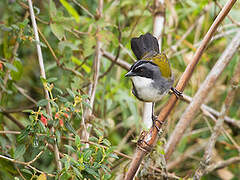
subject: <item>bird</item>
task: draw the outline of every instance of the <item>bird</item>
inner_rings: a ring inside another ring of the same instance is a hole
[[[129,77],[131,79],[133,88],[132,87],[132,92],[135,97],[141,101],[146,102],[152,102],[152,119],[153,123],[158,130],[160,129],[155,125],[157,118],[154,114],[154,103],[162,99],[162,97],[166,95],[170,90],[178,97],[182,96],[182,93],[173,87],[174,80],[174,76],[171,70],[171,67],[167,57],[164,53],[159,53],[159,46],[157,38],[149,33],[131,39],[131,48],[133,52],[137,59],[137,61],[132,65],[130,69],[125,75],[125,77]]]

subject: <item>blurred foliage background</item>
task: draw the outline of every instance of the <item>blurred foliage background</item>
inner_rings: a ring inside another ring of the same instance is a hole
[[[133,154],[138,136],[143,126],[141,121],[142,105],[131,93],[131,81],[123,76],[127,70],[112,61],[117,57],[130,64],[136,61],[130,47],[130,38],[152,31],[153,23],[153,1],[141,0],[137,1],[127,0],[104,0],[102,17],[99,16],[97,0],[58,0],[33,1],[36,18],[41,42],[35,42],[31,21],[28,11],[28,3],[24,0],[0,0],[0,131],[0,154],[22,162],[29,162],[41,153],[31,165],[45,173],[59,176],[63,179],[121,179],[121,175],[126,171],[130,160],[116,152],[121,152],[129,156]],[[166,20],[163,39],[163,51],[168,55],[177,82],[193,55],[201,40],[226,1],[204,1],[191,0],[187,1],[165,0]],[[183,155],[188,156],[169,170],[179,177],[190,177],[197,167],[202,156],[204,146],[211,134],[211,127],[215,124],[212,119],[199,112],[196,118],[187,131],[176,150],[171,161]],[[234,35],[239,30],[240,20],[240,5],[238,1],[217,31],[212,41],[203,55],[184,93],[193,96]],[[92,125],[88,130],[92,144],[88,145],[82,141],[82,132],[84,128],[82,122],[86,110],[89,106],[88,99],[88,86],[93,82],[94,70],[93,66],[96,52],[96,46],[97,36],[102,44],[101,51],[103,55],[100,61],[100,76],[104,74],[98,81],[92,115],[86,122]],[[240,58],[238,53],[234,57],[206,99],[205,104],[219,112],[230,84],[229,81]],[[0,158],[0,179],[30,179],[45,178],[43,174],[26,165]],[[160,155],[165,140],[162,139],[147,160],[138,175],[139,179],[160,179],[159,172],[154,172],[149,166],[161,168]],[[226,136],[221,135],[217,140],[215,160],[225,159],[239,155],[237,149]],[[236,179],[240,177],[239,164],[233,164],[228,167],[208,174],[202,179]],[[166,139],[170,133],[188,104],[184,102],[179,102],[168,119],[166,130]],[[230,110],[229,117],[240,121],[240,90],[235,98]],[[42,50],[47,79],[41,79],[36,48],[36,43],[40,43]],[[57,141],[63,166],[62,171],[57,171],[53,150],[53,136],[57,137]],[[47,102],[44,98],[43,86],[45,82],[51,94],[51,104],[53,116],[49,118],[44,108]],[[238,145],[240,142],[239,129],[226,124],[224,126]],[[158,112],[169,97],[168,94],[161,102],[157,103],[155,108]],[[178,46],[178,42],[193,25],[193,28]],[[189,150],[199,148],[195,153],[188,155]],[[50,127],[54,127],[56,131],[51,133]],[[55,179],[50,175],[47,179]],[[111,54],[112,59],[105,54]],[[203,11],[206,6],[207,10]]]

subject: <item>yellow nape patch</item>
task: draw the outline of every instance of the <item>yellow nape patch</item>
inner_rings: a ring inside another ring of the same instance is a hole
[[[166,78],[170,78],[171,76],[171,72],[170,65],[168,61],[167,56],[164,54],[158,54],[154,56],[150,58],[151,57],[145,59],[148,60],[152,60],[153,62],[154,63],[158,65],[161,72],[162,76]]]

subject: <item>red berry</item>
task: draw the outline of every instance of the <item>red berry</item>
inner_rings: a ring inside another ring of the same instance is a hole
[[[63,120],[61,119],[59,119],[59,123],[62,128],[64,125]]]
[[[41,119],[40,119],[42,123],[46,126],[47,126],[47,118],[42,115],[44,114],[41,114]]]
[[[66,113],[62,114],[65,116],[63,117],[69,118],[69,115]]]
[[[59,118],[59,114],[57,112],[55,115],[55,119],[58,119]]]

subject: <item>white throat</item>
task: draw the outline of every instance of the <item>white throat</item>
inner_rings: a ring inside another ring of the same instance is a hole
[[[154,102],[160,100],[162,98],[163,94],[160,94],[158,89],[153,87],[153,85],[154,81],[152,79],[138,76],[132,76],[131,78],[137,92],[137,94],[139,97],[141,99],[147,102]]]

